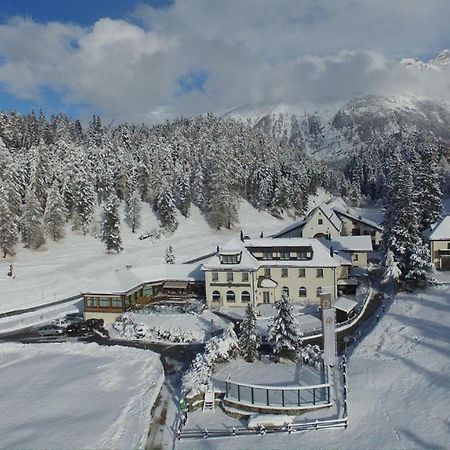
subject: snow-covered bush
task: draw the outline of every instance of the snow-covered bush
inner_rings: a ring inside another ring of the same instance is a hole
[[[221,361],[226,361],[239,355],[239,350],[238,339],[231,325],[224,332],[222,336],[218,336],[214,337],[207,342],[205,349],[205,355],[208,361],[212,364]]]
[[[204,354],[198,354],[189,368],[182,377],[182,389],[187,397],[193,397],[206,391],[210,383],[215,364],[221,361],[226,361],[239,355],[238,339],[231,325],[222,335],[210,339],[206,345]]]
[[[300,348],[299,356],[304,363],[310,365],[314,367],[318,370],[323,370],[323,353],[319,346],[315,345],[308,344],[305,346]]]
[[[193,397],[198,394],[206,392],[211,379],[212,371],[212,365],[207,360],[204,354],[196,354],[196,356],[188,370],[184,374],[182,378],[182,389],[187,397]]]

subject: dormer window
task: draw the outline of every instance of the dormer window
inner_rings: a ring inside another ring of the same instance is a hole
[[[267,251],[263,251],[263,259],[266,260],[272,260],[273,258],[273,254],[271,250],[265,250]]]
[[[242,252],[238,253],[221,253],[220,256],[220,260],[221,264],[239,264],[241,260]]]

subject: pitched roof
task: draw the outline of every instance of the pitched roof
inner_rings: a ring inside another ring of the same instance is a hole
[[[372,241],[371,237],[368,235],[364,235],[360,236],[339,236],[332,240],[328,241],[334,250],[341,251],[347,251],[368,252],[373,250]],[[326,243],[324,244],[328,247]]]
[[[445,216],[440,222],[438,225],[436,225],[429,237],[429,240],[450,240],[450,216]]]
[[[374,222],[361,216],[356,216],[350,213],[350,211],[345,209],[338,206],[333,206],[333,210],[338,216],[341,215],[345,216],[350,219],[364,224],[368,226],[376,229],[382,233],[383,229],[381,225]]]
[[[162,264],[158,265],[147,266],[136,268],[119,268],[112,272],[107,274],[90,284],[84,292],[101,294],[120,295],[125,293],[132,289],[145,283],[150,283],[160,281],[200,281],[204,280],[204,273],[202,272],[200,264]]]
[[[227,243],[213,256],[203,265],[203,270],[226,269],[256,270],[259,266],[258,259],[254,258],[244,245],[244,243],[238,238],[233,238]],[[220,260],[220,254],[230,255],[231,254],[240,254],[241,254],[240,262],[235,264],[222,264]]]

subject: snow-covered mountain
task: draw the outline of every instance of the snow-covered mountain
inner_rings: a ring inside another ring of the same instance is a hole
[[[440,51],[436,57],[424,62],[416,58],[406,58],[401,61],[401,63],[408,68],[414,70],[429,70],[442,71],[450,66],[450,49],[445,49]]]
[[[450,104],[440,99],[435,99],[403,95],[391,96],[369,95],[352,99],[348,103],[320,109],[304,107],[295,104],[267,105],[256,107],[242,106],[223,115],[252,120],[254,124],[275,138],[285,138],[311,155],[319,159],[344,160],[360,148],[369,146],[377,139],[385,140],[394,134],[400,132],[423,131],[440,140],[450,149]],[[415,59],[403,59],[399,66],[405,66],[408,71],[420,71],[425,70],[442,71],[450,69],[450,50],[442,50],[436,57],[425,62]]]

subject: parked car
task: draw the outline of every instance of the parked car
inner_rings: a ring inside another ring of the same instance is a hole
[[[51,323],[53,325],[59,326],[60,327],[65,328],[72,322],[66,318],[57,318],[59,319],[52,320]]]
[[[38,331],[40,335],[45,336],[53,336],[60,335],[64,334],[64,328],[56,325],[54,324],[49,324],[51,325],[46,325],[39,328]]]
[[[83,315],[79,313],[70,313],[65,315],[66,319],[70,322],[83,322]]]
[[[84,322],[72,322],[66,329],[65,331],[67,335],[72,336],[81,336],[86,335],[91,333],[91,329],[89,329]]]
[[[104,324],[104,320],[103,319],[91,318],[92,319],[88,319],[84,322],[87,327],[91,330],[102,328],[103,328]]]

